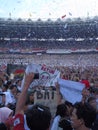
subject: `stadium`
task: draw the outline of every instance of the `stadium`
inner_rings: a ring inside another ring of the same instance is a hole
[[[7,130],[75,130],[98,130],[98,6],[98,1],[96,0],[37,0],[0,0],[0,11],[0,129]]]
[[[4,62],[4,59],[9,62],[14,63],[14,61],[17,62],[25,64],[23,63],[28,63],[32,61],[36,62],[40,64],[42,63],[56,65],[56,64],[61,65],[66,65],[66,64],[70,66],[71,64],[75,65],[78,64],[78,63],[67,63],[70,62],[65,60],[69,60],[78,61],[79,60],[79,65],[83,62],[80,63],[80,59],[88,57],[90,57],[89,60],[91,59],[96,60],[97,59],[98,47],[98,17],[96,16],[97,17],[84,19],[78,18],[71,19],[69,18],[65,20],[59,19],[58,19],[54,21],[50,19],[48,19],[44,21],[40,19],[34,21],[30,19],[24,20],[26,19],[18,19],[14,20],[10,18],[9,19],[5,19],[1,18],[0,21],[0,56],[1,62]],[[91,60],[87,63],[86,64],[90,66],[95,64],[96,67],[96,62]],[[63,62],[60,60],[64,58]],[[25,57],[27,57],[27,61],[26,59],[24,60]],[[55,61],[56,63],[53,62]]]

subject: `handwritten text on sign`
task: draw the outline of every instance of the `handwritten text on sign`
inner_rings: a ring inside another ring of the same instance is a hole
[[[55,115],[57,104],[57,93],[54,91],[37,91],[36,93],[35,91],[34,98],[34,103],[36,104],[37,103],[42,104],[50,108],[50,110],[53,116]]]
[[[31,85],[30,88],[34,87],[35,86],[40,86],[38,85],[43,86],[55,86],[55,82],[57,82],[57,80],[60,76],[60,72],[57,70],[56,70],[53,68],[49,66],[43,65],[39,65],[31,64],[29,68],[31,69],[28,69],[28,65],[26,71],[37,73],[39,73],[39,79],[34,80]]]

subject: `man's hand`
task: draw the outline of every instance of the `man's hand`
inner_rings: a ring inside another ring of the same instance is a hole
[[[34,74],[33,72],[26,74],[25,72],[24,83],[24,87],[29,87],[32,82],[33,82]]]

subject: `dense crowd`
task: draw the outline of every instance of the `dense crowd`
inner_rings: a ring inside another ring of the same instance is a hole
[[[18,52],[19,51],[21,52],[22,48],[26,53],[28,47],[28,52],[35,48],[46,49],[88,49],[94,49],[98,48],[97,38],[98,34],[97,20],[96,18],[94,19],[88,19],[83,21],[82,19],[78,19],[73,21],[67,22],[69,21],[59,21],[61,20],[53,21],[48,21],[44,22],[39,20],[40,21],[26,21],[18,20],[20,21],[8,20],[0,19],[0,51],[5,52],[11,52],[11,49]],[[66,28],[65,26],[66,24]]]
[[[91,53],[89,54],[66,54],[68,55],[62,54],[59,55],[55,54],[57,55],[53,54],[55,55],[51,54],[45,54],[39,55],[35,54],[31,55],[33,54],[26,55],[28,54],[21,55],[23,54],[1,54],[0,57],[0,64],[4,63],[7,64],[27,64],[32,62],[36,64],[45,64],[51,66],[74,66],[78,67],[79,66],[83,68],[85,68],[89,66],[93,67],[97,67],[98,65],[98,59],[97,54]]]
[[[3,52],[11,52],[11,49],[18,51],[16,52],[21,52],[21,54],[23,49],[26,54],[28,48],[28,53],[32,51],[34,49],[39,49],[37,48],[42,49],[86,49],[84,50],[89,49],[96,49],[98,48],[98,44],[97,40],[93,39],[91,40],[90,41],[88,37],[88,39],[81,41],[77,41],[74,39],[70,40],[72,39],[65,39],[67,40],[61,39],[61,42],[58,38],[58,40],[52,39],[44,40],[46,39],[41,40],[40,38],[40,40],[36,39],[35,41],[31,39],[32,40],[28,39],[28,40],[26,39],[22,41],[14,41],[8,40],[10,41],[2,40],[0,43],[0,50]]]
[[[48,49],[89,49],[98,48],[97,37],[98,33],[97,24],[96,22],[89,21],[82,21],[78,19],[78,21],[73,21],[66,23],[60,21],[52,22],[49,21],[45,22],[38,21],[38,22],[27,21],[29,22],[17,21],[17,22],[9,20],[5,22],[1,20],[0,29],[3,31],[0,31],[0,52],[6,53],[0,55],[0,98],[0,130],[98,130],[98,58],[97,53],[93,53],[65,54],[67,55],[61,54],[57,55],[57,54],[24,54],[16,54],[12,51],[21,51],[19,50],[30,52],[33,48]],[[77,82],[85,86],[81,91],[80,96],[81,94],[81,101],[73,103],[64,99],[62,94],[60,90],[60,85],[57,81],[54,86],[35,86],[31,89],[29,89],[31,84],[34,80],[35,74],[32,72],[28,73],[24,73],[24,77],[18,78],[20,77],[15,77],[11,78],[9,74],[4,70],[2,70],[2,64],[5,64],[6,68],[8,64],[15,65],[27,65],[32,62],[32,63],[36,64],[51,66],[54,70],[58,70],[60,73],[60,79],[64,80]],[[49,100],[48,106],[41,103],[36,105],[35,98],[35,94],[39,100],[43,96],[44,101]],[[52,107],[53,105],[49,98],[50,97],[52,99],[54,95],[56,96],[54,104],[57,106],[53,108],[56,110],[52,113]],[[48,95],[51,91],[51,96]],[[44,93],[44,96],[40,93]],[[8,52],[12,52],[12,54]],[[36,94],[39,93],[39,95]]]
[[[22,79],[18,78],[13,79],[9,79],[9,76],[1,71],[0,78],[0,112],[0,129],[5,130],[34,130],[32,129],[39,130],[37,129],[44,130],[57,130],[62,128],[62,130],[73,130],[71,129],[78,130],[90,130],[92,127],[92,130],[97,130],[98,128],[98,113],[97,115],[98,109],[98,61],[97,54],[92,54],[58,55],[15,55],[10,55],[12,54],[7,55],[5,54],[0,56],[1,61],[0,59],[1,64],[3,63],[7,65],[8,64],[26,65],[32,61],[32,63],[39,64],[45,64],[52,67],[57,70],[60,71],[60,78],[65,80],[69,80],[79,82],[85,84],[85,89],[83,89],[82,94],[82,98],[81,102],[73,104],[70,102],[63,99],[59,89],[59,85],[53,86],[55,87],[52,86],[47,89],[47,86],[37,86],[32,89],[32,91],[28,89],[32,80],[34,75],[31,73],[32,74],[26,76],[23,88],[21,88]],[[54,91],[56,93],[57,97],[57,102],[54,113],[51,112],[52,107],[49,107],[42,104],[36,104],[35,101],[35,93],[40,92]]]
[[[97,37],[98,34],[97,25],[98,18],[94,18],[92,19],[88,19],[82,20],[84,19],[79,19],[67,21],[60,20],[54,21],[48,21],[50,20],[44,21],[39,20],[37,21],[32,21],[12,20],[11,19],[9,20],[0,19],[0,25],[2,32],[0,32],[0,33],[3,39],[4,37],[9,38],[26,38],[28,39],[33,38],[37,38],[41,39],[43,38],[47,39],[52,38],[56,39],[63,38],[84,38]],[[66,28],[65,26],[66,24]]]
[[[89,83],[87,87],[85,83],[85,87],[82,91],[82,97],[81,102],[75,102],[77,103],[73,104],[70,102],[63,99],[62,100],[62,96],[60,92],[60,88],[59,83],[55,84],[55,89],[52,89],[48,88],[50,92],[51,91],[55,91],[57,96],[57,104],[55,116],[52,115],[50,109],[51,111],[51,107],[45,106],[41,104],[35,104],[34,95],[37,91],[47,91],[47,87],[34,87],[34,91],[28,91],[28,89],[33,80],[34,76],[34,73],[30,73],[25,75],[23,86],[21,86],[22,79],[17,79],[9,80],[8,75],[4,74],[6,73],[1,72],[1,77],[0,75],[1,81],[0,88],[1,90],[0,95],[0,100],[1,104],[0,109],[0,129],[5,130],[34,130],[32,129],[39,130],[37,129],[44,130],[49,130],[47,129],[53,130],[57,130],[61,128],[64,130],[72,130],[73,128],[76,130],[90,130],[92,127],[92,130],[97,130],[98,128],[98,119],[97,115],[98,107],[98,101],[97,103],[98,97],[98,92],[97,88],[93,92],[93,88],[92,90]],[[70,72],[75,73],[73,68],[73,72],[68,69],[67,70],[66,72]],[[61,75],[61,78],[69,78],[67,77],[62,77]],[[82,80],[83,82],[84,78],[86,80],[84,76]]]

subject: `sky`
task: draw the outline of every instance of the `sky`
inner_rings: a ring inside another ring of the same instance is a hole
[[[45,20],[49,18],[52,19],[56,19],[60,18],[63,19],[70,18],[74,18],[81,17],[79,18],[88,17],[93,17],[98,15],[98,0],[0,0],[0,18],[10,18],[14,19],[21,18],[26,18],[35,19],[35,20],[40,18],[44,20],[45,18]]]

